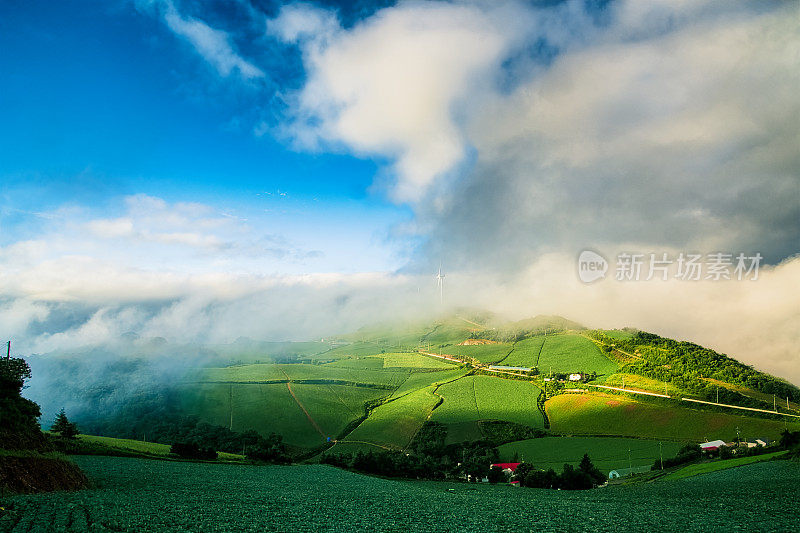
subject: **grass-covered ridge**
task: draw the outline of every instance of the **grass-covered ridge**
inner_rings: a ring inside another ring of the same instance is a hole
[[[611,354],[616,353],[628,359],[622,371],[674,384],[677,388],[714,402],[719,397],[720,402],[759,406],[770,403],[751,398],[732,388],[720,387],[710,380],[736,385],[768,395],[774,395],[782,401],[778,407],[785,407],[786,399],[796,403],[800,401],[800,388],[783,380],[759,371],[732,358],[691,342],[673,340],[649,333],[638,331],[626,338],[615,338],[602,331],[596,330],[586,333]]]
[[[688,408],[662,402],[634,399],[623,396],[601,393],[585,393],[581,394],[562,394],[549,399],[546,404],[546,410],[551,422],[551,431],[564,435],[596,435],[623,436],[670,440],[680,442],[701,442],[714,439],[734,440],[738,428],[743,438],[761,438],[777,439],[787,426],[791,430],[800,428],[800,423],[795,422],[785,423],[779,420],[769,419]]]

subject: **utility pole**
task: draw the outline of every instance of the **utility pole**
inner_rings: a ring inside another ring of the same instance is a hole
[[[719,388],[717,385],[716,390],[716,403],[719,403]]]
[[[10,359],[11,345],[11,340],[7,341],[7,361],[11,360]]]
[[[776,413],[777,411],[776,396],[773,393],[774,410]]]
[[[660,458],[661,470],[663,470],[663,456],[662,443],[661,441],[659,442]]]

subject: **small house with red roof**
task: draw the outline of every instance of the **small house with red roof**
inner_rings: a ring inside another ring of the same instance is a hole
[[[498,467],[502,469],[504,473],[510,476],[515,472],[517,468],[521,463],[517,462],[518,463],[496,463],[491,465],[491,467]]]

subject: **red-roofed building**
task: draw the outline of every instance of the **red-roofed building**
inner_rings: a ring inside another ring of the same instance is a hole
[[[518,463],[500,463],[492,464],[491,467],[498,467],[508,474],[513,474],[517,468],[521,463],[517,462]]]
[[[725,442],[721,440],[715,440],[700,444],[701,450],[705,452],[714,452],[718,451],[721,446],[727,446]]]

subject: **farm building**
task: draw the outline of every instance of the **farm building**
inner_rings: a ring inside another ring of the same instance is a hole
[[[573,381],[573,382],[577,381],[581,381],[583,378],[582,374],[578,373],[571,373],[573,374],[569,374],[568,379],[569,381]]]
[[[765,447],[769,446],[770,442],[769,439],[765,439],[757,438],[758,439],[749,440],[742,443],[749,448],[754,448],[760,446]]]
[[[517,468],[521,463],[517,462],[518,463],[500,463],[492,464],[491,467],[498,467],[502,469],[507,475],[513,474]]]
[[[721,446],[727,446],[725,442],[721,440],[715,440],[707,442],[700,444],[701,450],[705,452],[713,452],[718,451]]]

